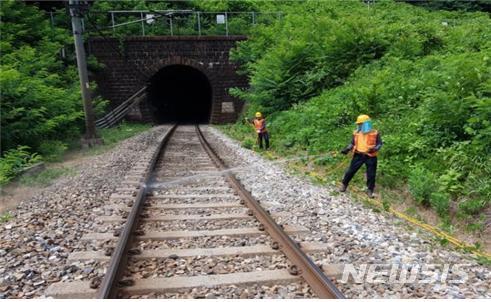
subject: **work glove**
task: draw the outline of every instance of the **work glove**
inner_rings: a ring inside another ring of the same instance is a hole
[[[350,152],[351,148],[346,148],[342,150],[341,153],[346,155],[347,154]]]

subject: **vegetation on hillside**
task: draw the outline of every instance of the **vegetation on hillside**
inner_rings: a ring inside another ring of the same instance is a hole
[[[432,11],[402,3],[379,1],[369,7],[360,2],[309,1],[281,6],[285,18],[272,25],[258,27],[247,41],[242,42],[232,53],[232,58],[243,66],[243,72],[249,76],[251,87],[244,91],[234,89],[233,93],[248,102],[247,116],[261,110],[268,118],[275,153],[282,155],[305,154],[329,154],[342,148],[349,142],[356,116],[362,113],[371,115],[382,134],[385,144],[380,155],[378,189],[398,190],[402,193],[408,190],[418,204],[434,208],[445,223],[458,216],[474,223],[484,219],[483,209],[489,206],[491,194],[491,22],[488,14],[441,11]],[[314,163],[326,166],[327,173],[345,159],[341,156],[329,156]],[[249,127],[239,122],[230,132],[240,139],[248,140],[251,134]],[[341,177],[342,170],[334,176]]]
[[[6,184],[26,167],[42,160],[59,160],[64,152],[72,145],[76,145],[83,130],[83,112],[79,82],[73,50],[73,42],[70,29],[67,25],[67,16],[63,11],[55,15],[55,27],[51,24],[49,15],[32,4],[11,0],[1,2],[0,16],[1,20],[0,25],[1,37],[0,46],[2,53],[0,60],[1,120],[0,185]],[[105,103],[97,97],[94,103],[96,112],[101,113]],[[64,56],[60,55],[64,48]]]
[[[231,35],[246,35],[253,27],[253,16],[250,12],[255,12],[254,23],[269,24],[279,17],[276,13],[270,14],[269,8],[273,9],[275,6],[268,2],[255,0],[251,1],[206,1],[196,0],[171,2],[167,1],[147,1],[143,0],[117,1],[100,0],[93,3],[88,14],[89,26],[90,30],[97,31],[101,34],[118,37],[122,39],[130,35],[138,36],[143,35],[143,30],[145,35],[223,35],[227,33]],[[137,13],[115,13],[111,15],[107,12],[115,10],[136,10],[149,11],[143,14]],[[217,23],[217,14],[227,13],[227,23]],[[116,25],[126,23],[130,23],[113,29],[109,28],[114,20]],[[178,10],[172,14],[162,14],[161,10]],[[143,18],[151,18],[145,22],[137,22]],[[200,12],[199,21],[197,14],[192,12]]]
[[[432,10],[450,10],[473,11],[482,11],[491,12],[491,2],[487,0],[474,0],[470,1],[454,0],[441,0],[437,1],[433,0],[394,0],[397,1],[401,1],[409,3],[413,5],[420,6]]]
[[[59,160],[63,154],[80,136],[83,129],[83,114],[78,77],[74,55],[70,19],[61,3],[27,3],[20,1],[8,0],[0,2],[0,30],[2,34],[0,45],[2,52],[0,60],[1,118],[0,185],[8,182],[27,166],[43,159],[48,161]],[[258,1],[179,1],[152,1],[138,0],[116,1],[99,0],[92,3],[85,19],[85,36],[115,36],[121,38],[131,35],[142,35],[141,22],[120,27],[115,31],[106,27],[112,23],[109,10],[197,10],[210,12],[241,11],[255,11]],[[197,20],[189,15],[173,15],[172,19],[174,35],[197,34]],[[157,17],[152,24],[145,23],[145,35],[170,35],[170,16],[163,17],[154,12]],[[201,16],[202,34],[225,34],[225,25],[216,23],[215,14]],[[229,19],[228,28],[230,34],[247,32],[250,27],[250,13]],[[114,15],[117,23],[140,20],[141,14],[134,15]],[[102,68],[93,57],[88,57],[88,68],[93,71]],[[97,114],[101,114],[106,103],[96,97],[94,104]],[[38,7],[56,11],[52,15]]]
[[[249,76],[251,87],[247,91],[233,90],[235,95],[247,101],[249,114],[261,110],[267,115],[274,151],[281,156],[304,154],[322,155],[312,163],[328,172],[339,166],[347,158],[331,155],[349,142],[355,117],[362,112],[372,116],[385,141],[380,157],[378,189],[384,191],[408,192],[416,204],[434,209],[447,225],[453,218],[461,218],[478,226],[483,217],[483,209],[490,206],[491,194],[491,23],[488,13],[475,11],[489,9],[485,0],[466,3],[451,0],[434,2],[429,1],[410,4],[397,1],[377,1],[368,7],[361,1],[202,1],[154,2],[141,0],[121,1],[103,1],[92,3],[86,28],[98,35],[93,25],[111,24],[106,11],[117,9],[190,9],[208,11],[244,11],[281,12],[281,18],[271,18],[251,28],[248,14],[230,21],[229,33],[250,33],[249,39],[241,43],[232,53],[232,58],[242,66],[241,72]],[[40,160],[39,153],[46,158],[59,158],[73,139],[78,139],[83,128],[83,114],[75,63],[71,49],[72,40],[65,13],[57,14],[55,27],[50,24],[49,16],[32,4],[12,0],[1,1],[0,22],[2,55],[0,59],[1,119],[1,137],[0,184],[6,182],[25,166]],[[196,20],[176,18],[172,19],[178,34],[196,34]],[[228,130],[250,147],[252,136],[249,126],[240,122]],[[146,26],[147,34],[169,34],[168,17]],[[203,34],[224,34],[224,26],[203,17]],[[116,36],[141,33],[141,24],[117,29]],[[343,172],[337,169],[331,176],[337,180]],[[363,176],[359,175],[355,182],[361,185]],[[60,50],[65,46],[65,57],[60,56]],[[117,22],[134,20],[127,16]],[[102,30],[109,36],[113,30]],[[97,102],[99,111],[103,102]]]
[[[1,43],[2,55],[0,59],[1,119],[1,149],[4,156],[0,161],[0,184],[5,183],[26,165],[32,163],[32,158],[39,160],[38,156],[29,153],[37,152],[44,154],[55,145],[63,145],[63,141],[73,136],[78,136],[83,115],[76,70],[74,66],[66,65],[60,57],[60,49],[71,41],[68,30],[51,27],[48,17],[36,7],[27,5],[19,1],[2,1],[0,14],[1,18],[0,29],[2,34]]]

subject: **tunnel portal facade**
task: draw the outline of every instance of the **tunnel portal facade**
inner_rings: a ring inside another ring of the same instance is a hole
[[[103,66],[101,70],[91,76],[91,80],[95,80],[98,86],[98,92],[106,99],[110,101],[110,108],[115,108],[140,89],[147,85],[146,95],[139,105],[134,107],[127,116],[131,120],[158,123],[180,122],[185,123],[213,123],[217,124],[235,121],[243,108],[243,102],[228,93],[231,87],[247,88],[247,78],[237,73],[238,66],[229,61],[229,52],[236,42],[246,40],[243,36],[215,37],[137,37],[124,39],[121,47],[119,39],[95,38],[91,39],[87,46],[90,54],[94,55]]]

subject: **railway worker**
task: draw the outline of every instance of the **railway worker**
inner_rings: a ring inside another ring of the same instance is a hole
[[[340,192],[345,192],[350,181],[363,164],[365,164],[367,168],[367,193],[370,198],[374,198],[374,193],[377,163],[377,152],[379,151],[383,144],[380,134],[377,130],[373,129],[370,117],[367,115],[363,114],[358,116],[356,121],[357,129],[353,132],[352,141],[341,153],[346,154],[353,150],[353,157],[350,166],[346,172],[342,181],[342,187],[340,188]]]
[[[269,149],[269,134],[266,128],[266,121],[261,112],[256,112],[255,117],[252,121],[246,118],[246,122],[253,124],[254,127],[257,134],[257,142],[259,146],[259,148],[263,149],[263,139],[265,144],[265,149]]]

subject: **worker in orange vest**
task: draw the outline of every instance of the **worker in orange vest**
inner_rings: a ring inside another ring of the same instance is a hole
[[[363,115],[359,115],[356,121],[357,128],[353,133],[352,142],[340,153],[347,154],[351,151],[353,151],[353,157],[350,166],[346,172],[342,181],[342,186],[339,192],[345,192],[350,181],[363,164],[365,164],[367,168],[367,185],[368,189],[367,193],[370,198],[374,197],[375,180],[376,176],[377,162],[377,152],[379,151],[383,144],[380,134],[377,130],[372,129],[372,125],[370,117],[364,114]]]
[[[257,142],[260,148],[263,148],[263,139],[265,143],[265,149],[269,149],[269,134],[266,128],[266,121],[264,117],[262,116],[261,112],[256,112],[255,117],[252,121],[246,118],[246,121],[252,124],[253,124],[254,127],[257,134]]]

